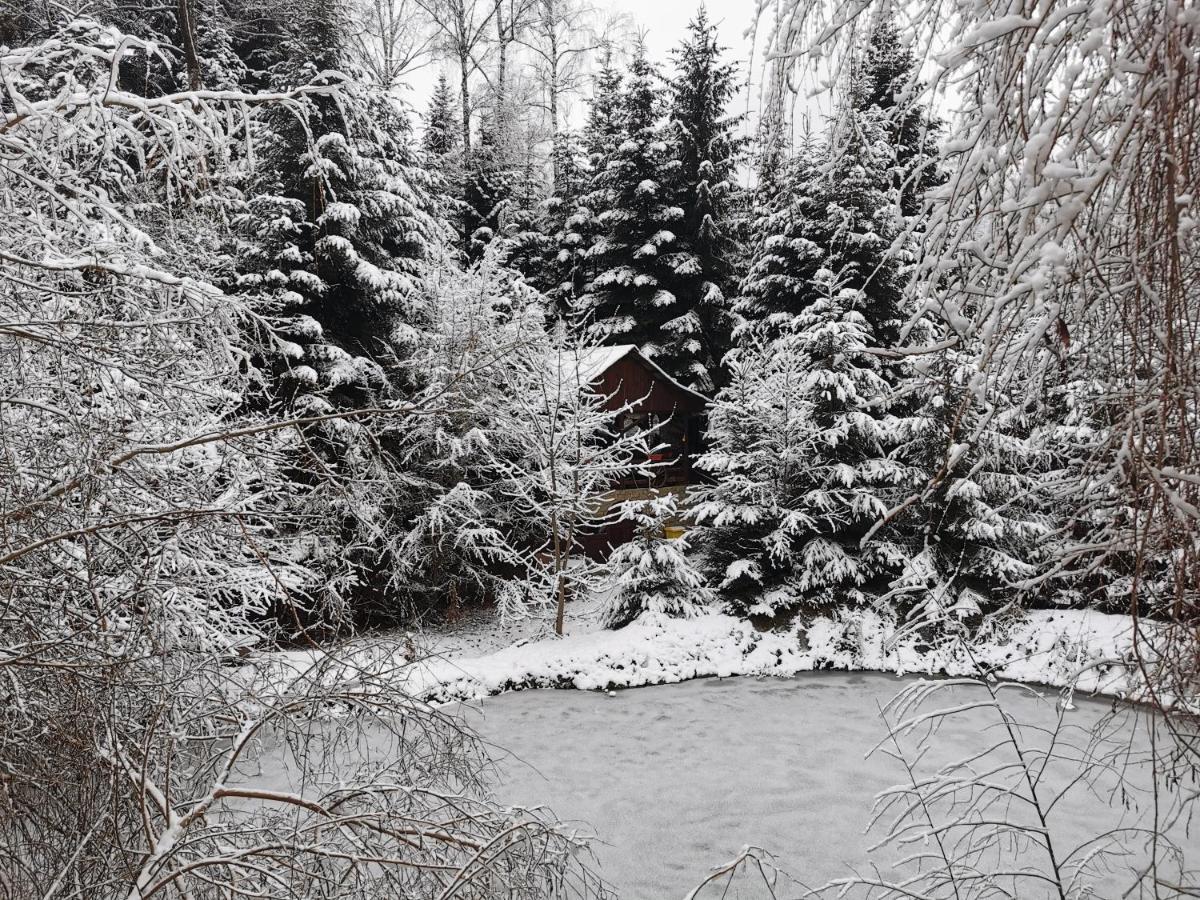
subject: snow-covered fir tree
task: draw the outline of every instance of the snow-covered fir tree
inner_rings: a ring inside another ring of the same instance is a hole
[[[238,219],[241,243],[239,288],[264,291],[263,301],[275,318],[308,317],[320,324],[323,342],[304,363],[317,372],[325,389],[371,389],[372,371],[412,352],[424,316],[421,274],[429,255],[446,242],[447,232],[437,218],[429,176],[416,164],[407,117],[390,101],[340,73],[342,19],[338,2],[303,7],[304,15],[295,20],[284,59],[271,70],[274,86],[282,90],[313,84],[318,92],[306,96],[304,119],[287,109],[272,110],[264,119],[263,149],[246,180],[247,206]],[[279,232],[282,224],[273,218],[279,209],[287,209],[286,230],[293,240],[273,261],[255,245],[259,232]],[[336,87],[337,99],[326,93]],[[345,353],[361,361],[346,361]],[[278,272],[288,273],[282,284]]]
[[[893,246],[901,230],[888,167],[892,154],[878,111],[846,108],[833,125],[828,141],[804,143],[785,169],[777,198],[763,207],[761,218],[754,226],[755,237],[750,269],[743,282],[736,312],[745,320],[771,332],[788,328],[791,320],[822,294],[816,273],[830,270],[846,288],[862,292],[861,311],[870,324],[877,347],[894,348],[904,319],[901,271],[903,262]]]
[[[715,595],[688,556],[689,543],[686,535],[667,537],[666,527],[681,520],[677,496],[671,493],[663,493],[648,500],[626,501],[621,512],[621,521],[631,522],[636,530],[632,540],[615,548],[608,560],[608,568],[613,581],[610,594],[606,598],[603,612],[604,620],[612,627],[624,626],[645,613],[689,618],[715,604]]]
[[[763,595],[780,585],[790,572],[790,560],[771,552],[773,544],[769,539],[788,515],[788,486],[809,455],[804,430],[808,412],[802,390],[803,360],[786,345],[771,346],[758,335],[746,335],[728,356],[729,382],[716,396],[710,408],[705,451],[695,462],[712,480],[694,492],[689,515],[701,528],[697,539],[708,579],[733,611],[742,612],[763,604]]]
[[[924,107],[909,98],[916,94],[915,61],[892,24],[879,22],[850,63],[839,102],[826,139],[807,135],[789,161],[781,161],[782,112],[776,101],[762,121],[758,191],[749,268],[742,284],[736,312],[745,321],[784,324],[810,301],[813,273],[824,268],[835,272],[851,286],[863,291],[867,301],[863,309],[882,347],[894,347],[900,337],[900,326],[910,315],[903,308],[904,275],[911,260],[911,232],[921,226],[915,218],[927,190],[938,183],[936,138],[939,126]]]
[[[1111,481],[1097,475],[1092,468],[1121,413],[1107,390],[1112,381],[1082,351],[1077,359],[1062,359],[1062,370],[1046,379],[1047,395],[1039,403],[1028,440],[1032,454],[1036,454],[1035,489],[1040,511],[1051,533],[1037,542],[1033,559],[1039,568],[1025,599],[1044,598],[1058,605],[1120,613],[1128,611],[1130,595],[1136,594],[1150,602],[1163,602],[1171,593],[1171,583],[1180,577],[1177,558],[1142,558],[1140,568],[1137,547],[1124,533],[1134,518]]]
[[[792,160],[780,167],[778,152],[768,154],[753,233],[751,264],[737,307],[742,351],[731,354],[736,375],[717,399],[709,433],[709,452],[699,461],[716,479],[696,508],[697,520],[712,526],[703,540],[717,581],[744,606],[759,592],[766,598],[757,610],[774,612],[799,605],[869,600],[883,595],[907,558],[894,534],[873,532],[873,526],[888,512],[912,476],[913,466],[895,457],[903,431],[889,408],[906,369],[887,358],[897,345],[905,315],[897,240],[900,230],[889,163],[893,156],[879,109],[858,107],[854,91],[848,88],[825,141],[806,141]],[[754,486],[746,470],[761,470],[764,461],[738,459],[747,451],[743,408],[767,410],[768,434],[757,438],[781,456],[766,493],[752,504]],[[752,373],[757,366],[776,374],[770,379]],[[740,423],[735,430],[722,423],[727,416]]]
[[[624,133],[626,124],[623,112],[623,77],[612,44],[606,43],[600,67],[593,81],[593,89],[588,108],[588,113],[583,133],[583,144],[593,170],[598,170]]]
[[[542,290],[555,301],[560,314],[566,317],[582,286],[585,260],[587,225],[591,217],[583,204],[589,181],[588,163],[580,135],[564,130],[558,134],[553,149],[557,176],[551,196],[545,202],[546,233],[550,236],[548,251],[551,256],[541,274]]]
[[[730,354],[732,379],[713,404],[708,450],[696,463],[713,477],[715,483],[699,490],[692,516],[706,528],[702,540],[713,578],[737,609],[775,614],[797,608],[866,601],[883,593],[904,560],[901,549],[889,539],[861,543],[876,521],[886,513],[905,480],[906,468],[888,458],[887,446],[895,440],[893,419],[885,413],[889,390],[876,357],[867,351],[876,343],[862,309],[863,293],[837,280],[832,271],[820,270],[813,280],[822,294],[793,319],[784,333],[769,339],[756,335]]]
[[[446,261],[426,281],[431,303],[429,337],[411,361],[412,380],[419,383],[428,411],[405,422],[395,445],[403,488],[394,520],[398,529],[392,590],[410,610],[454,613],[459,607],[496,599],[506,579],[521,575],[524,563],[520,550],[527,529],[495,486],[500,477],[497,461],[518,466],[528,452],[517,436],[504,428],[500,410],[512,405],[514,354],[546,346],[543,300],[500,264],[498,247],[493,246],[466,271]]]
[[[632,62],[623,93],[622,125],[625,139],[598,162],[593,187],[585,202],[596,217],[598,232],[587,253],[594,273],[576,307],[579,324],[595,339],[613,343],[634,343],[648,357],[686,384],[703,383],[707,375],[701,359],[700,322],[688,298],[676,292],[683,276],[696,269],[695,257],[680,248],[677,234],[683,226],[683,210],[676,204],[674,188],[680,169],[662,119],[664,110],[658,73],[640,45]]]
[[[501,142],[504,136],[499,132],[494,117],[481,124],[475,147],[466,163],[463,179],[460,228],[462,244],[471,260],[480,258],[490,243],[500,234],[505,224],[511,220],[520,188],[521,173],[514,167],[508,146]]]
[[[579,136],[570,131],[559,131],[551,148],[553,170],[558,174],[550,194],[524,216],[524,227],[511,228],[504,240],[504,257],[506,264],[521,272],[530,283],[552,301],[555,315],[560,318],[569,318],[575,300],[583,283],[588,226],[591,220],[590,212],[581,205],[588,185],[587,162]]]
[[[901,433],[896,456],[906,471],[903,500],[895,505],[884,533],[905,545],[906,566],[892,584],[889,599],[900,608],[916,606],[935,621],[950,610],[964,616],[1018,597],[1018,587],[1036,574],[1040,543],[1049,538],[1051,529],[1037,502],[1039,461],[1031,441],[1021,398],[1005,395],[981,396],[982,383],[968,353],[953,348],[919,364],[909,388],[915,395],[914,411],[895,421]]]
[[[906,217],[914,217],[920,212],[927,192],[944,180],[939,170],[937,142],[942,123],[932,115],[926,106],[915,99],[920,95],[922,86],[917,79],[918,67],[912,49],[904,43],[896,25],[884,18],[874,24],[865,47],[853,63],[858,67],[855,79],[855,107],[864,110],[874,109],[882,113],[887,143],[894,153],[890,167],[901,213]]]
[[[821,246],[829,235],[820,227],[827,205],[824,199],[826,192],[819,168],[823,149],[807,140],[790,159],[780,161],[777,155],[770,157],[761,171],[754,209],[748,265],[735,306],[743,330],[750,327],[764,334],[776,333],[789,325],[791,321],[812,299],[812,279],[830,254]]]
[[[553,190],[545,205],[543,256],[533,277],[535,284],[554,300],[557,314],[570,319],[594,272],[595,264],[588,252],[602,230],[598,215],[607,205],[608,190],[594,178],[604,167],[609,153],[623,141],[622,98],[622,79],[611,44],[606,44],[600,69],[594,78],[585,126],[579,134],[560,132],[552,149],[557,177]]]
[[[269,331],[260,368],[269,375],[249,402],[260,409],[285,409],[296,416],[319,417],[358,407],[396,404],[411,390],[404,363],[419,345],[429,322],[423,275],[449,237],[433,194],[434,184],[415,158],[407,118],[393,103],[342,72],[342,10],[336,2],[301,6],[281,27],[286,29],[269,74],[273,90],[305,89],[297,108],[274,107],[254,121],[259,150],[242,171],[233,212],[232,271],[227,286],[245,296]],[[314,565],[328,567],[329,602],[340,609],[369,604],[386,612],[390,537],[382,526],[393,498],[395,462],[360,420],[329,419],[306,427],[297,448],[296,471],[327,473],[296,484],[296,497],[326,497],[338,513],[314,525],[308,545]]]
[[[690,23],[684,41],[673,50],[674,72],[668,84],[670,133],[679,165],[673,182],[684,217],[677,235],[677,246],[687,248],[692,258],[678,267],[675,292],[691,304],[699,325],[690,340],[707,377],[698,370],[692,376],[694,385],[710,391],[718,379],[721,360],[731,345],[732,318],[731,309],[737,281],[735,269],[737,225],[735,218],[742,204],[736,177],[745,143],[736,133],[743,116],[728,114],[728,108],[737,90],[736,65],[722,61],[723,51],[718,42],[716,25],[710,22],[704,5]]]
[[[460,142],[460,133],[459,118],[454,91],[451,87],[447,74],[443,71],[440,75],[429,105],[421,147],[428,157],[441,163],[447,156],[458,150]]]

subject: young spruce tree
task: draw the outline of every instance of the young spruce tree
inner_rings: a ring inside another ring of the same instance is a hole
[[[714,401],[708,448],[697,464],[714,476],[714,484],[699,491],[693,516],[709,526],[702,541],[713,569],[709,575],[724,588],[735,609],[773,614],[801,607],[814,608],[849,602],[861,603],[883,593],[904,559],[900,547],[889,540],[862,541],[886,510],[906,470],[888,457],[887,448],[895,439],[895,422],[881,409],[889,392],[877,358],[868,352],[876,341],[862,308],[863,292],[841,282],[828,270],[820,270],[812,286],[819,293],[781,334],[732,353],[733,381]]]
[[[633,522],[635,529],[634,539],[615,548],[607,563],[616,580],[604,606],[603,616],[610,626],[618,627],[628,624],[645,613],[687,618],[696,615],[713,603],[714,594],[688,556],[688,540],[686,536],[668,537],[666,528],[680,515],[676,495],[666,493],[646,500],[627,501],[621,513],[621,520]]]
[[[982,396],[973,354],[954,347],[918,364],[911,386],[915,408],[898,421],[901,433],[897,456],[907,471],[904,496],[913,502],[900,506],[887,530],[905,545],[906,566],[890,587],[892,604],[902,609],[916,606],[933,621],[949,613],[963,617],[1017,598],[1021,582],[1035,575],[1040,543],[1051,536],[1047,518],[1038,507],[1038,460],[1021,402],[1013,395]]]
[[[446,72],[441,72],[431,100],[422,143],[422,149],[431,160],[439,162],[459,149],[459,119],[454,91],[452,91]]]

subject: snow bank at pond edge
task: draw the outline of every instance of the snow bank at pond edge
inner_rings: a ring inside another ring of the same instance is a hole
[[[760,633],[749,622],[717,613],[684,620],[648,615],[617,631],[602,631],[516,645],[478,657],[431,658],[415,665],[409,676],[413,693],[432,701],[475,699],[509,690],[549,687],[605,689],[672,683],[705,676],[789,676],[818,669],[863,670],[909,674],[974,675],[983,667],[1002,679],[1061,687],[1072,685],[1081,692],[1129,696],[1134,686],[1122,661],[1129,658],[1131,635],[1129,618],[1086,611],[1034,611],[966,649],[958,640],[931,647],[910,636],[892,645],[894,625],[876,613],[855,611],[812,620],[785,631]]]

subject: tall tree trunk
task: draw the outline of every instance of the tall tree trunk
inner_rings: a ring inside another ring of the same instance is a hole
[[[564,628],[566,595],[566,583],[564,573],[566,565],[566,560],[559,528],[560,524],[557,512],[551,514],[551,525],[553,532],[553,545],[556,601],[555,634],[561,636]]]
[[[461,133],[464,162],[470,159],[471,153],[470,101],[469,66],[469,53],[465,47],[460,47],[459,60],[460,65],[461,119]]]
[[[549,114],[551,121],[551,169],[552,191],[558,192],[560,179],[559,139],[560,135],[559,126],[559,72],[558,65],[559,61],[557,35],[551,19],[548,23],[548,29],[550,44],[550,60],[551,64],[548,91]]]
[[[495,142],[500,155],[503,159],[507,149],[507,50],[510,38],[508,28],[505,24],[501,0],[494,0],[494,11],[497,35],[497,67],[495,87]]]
[[[202,89],[202,74],[195,41],[195,30],[191,4],[193,0],[178,0],[177,9],[177,23],[180,34],[180,42],[184,53],[189,85],[189,89],[194,91]]]

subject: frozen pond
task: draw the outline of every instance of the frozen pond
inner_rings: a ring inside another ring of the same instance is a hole
[[[790,679],[708,679],[618,692],[530,691],[499,695],[467,710],[467,719],[496,749],[503,783],[496,789],[500,799],[511,804],[548,806],[562,819],[583,824],[597,835],[596,853],[602,875],[625,900],[669,900],[684,897],[714,866],[735,856],[744,844],[760,846],[775,854],[782,867],[810,887],[864,866],[872,839],[863,835],[875,794],[905,778],[900,763],[878,755],[866,761],[863,754],[885,735],[878,713],[906,683],[889,675],[821,672]],[[994,710],[972,710],[942,728],[927,768],[976,752],[996,740],[1001,726]],[[1050,831],[1064,840],[1089,835],[1136,813],[1113,811],[1105,798],[1078,794],[1054,808]],[[1004,693],[1006,706],[1024,722],[1053,727],[1057,719],[1056,694],[1048,690],[1046,701],[1013,689]],[[1077,699],[1077,709],[1065,715],[1077,738],[1112,709],[1111,704]],[[1128,880],[1127,862],[1113,870],[1101,896],[1117,896]],[[1074,775],[1079,766],[1066,763],[1046,777],[1051,784]],[[955,687],[954,701],[983,697],[982,692]],[[747,888],[737,897],[767,896]],[[893,858],[886,849],[879,863]]]

